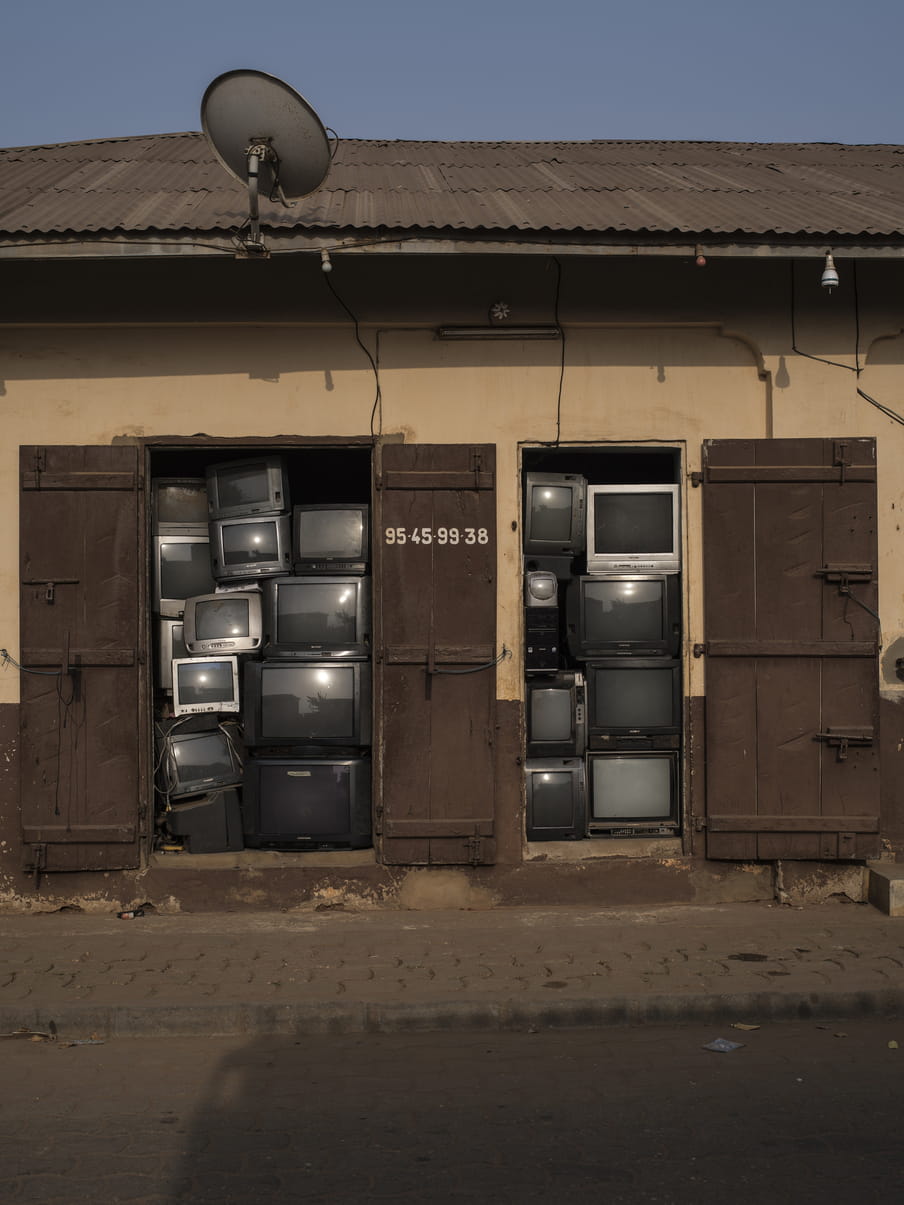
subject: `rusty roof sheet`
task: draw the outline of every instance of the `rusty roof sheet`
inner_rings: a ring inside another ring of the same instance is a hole
[[[498,232],[513,238],[534,232],[767,236],[880,236],[898,238],[904,235],[904,147],[883,145],[656,142],[421,142],[346,140],[338,142],[333,165],[321,189],[288,209],[262,201],[262,227],[304,231],[390,230],[404,232]],[[0,236],[26,240],[75,235],[230,232],[243,223],[247,212],[244,190],[216,161],[201,133],[180,133],[0,150]]]

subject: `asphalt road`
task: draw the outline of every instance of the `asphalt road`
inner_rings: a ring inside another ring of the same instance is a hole
[[[518,1034],[443,1033],[290,1039],[132,1039],[76,1047],[17,1039],[0,1042],[3,1091],[0,1106],[0,1202],[168,1205],[173,1202],[268,1203],[281,1202],[568,1202],[769,1205],[900,1200],[904,1191],[904,1021],[771,1025],[754,1030],[655,1027]],[[705,1050],[704,1044],[721,1036],[744,1045],[728,1054]]]

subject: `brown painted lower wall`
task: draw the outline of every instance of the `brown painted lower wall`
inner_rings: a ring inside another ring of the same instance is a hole
[[[881,831],[887,851],[894,851],[898,860],[904,859],[904,703],[881,698],[880,703],[880,764],[881,786]]]

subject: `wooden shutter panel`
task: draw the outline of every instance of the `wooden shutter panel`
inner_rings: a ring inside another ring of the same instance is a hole
[[[877,559],[875,445],[871,439],[782,439],[706,442],[703,457],[704,581],[706,680],[706,841],[708,857],[730,859],[838,859],[874,857],[879,847],[878,687]]]
[[[384,862],[392,864],[493,863],[495,856],[493,739],[495,720],[496,676],[492,664],[496,655],[495,449],[489,445],[389,445],[382,447],[378,473],[374,535],[377,727],[379,754],[376,818]]]
[[[139,814],[146,793],[139,774],[138,576],[140,563],[138,450],[134,446],[68,447],[20,448],[20,603],[21,663],[29,672],[22,672],[20,714],[21,768],[20,805],[26,864],[38,870],[92,870],[138,866]]]

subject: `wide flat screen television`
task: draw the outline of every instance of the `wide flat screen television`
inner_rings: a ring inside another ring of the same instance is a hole
[[[205,469],[208,500],[208,518],[212,520],[259,515],[288,514],[291,508],[288,474],[285,459],[280,455],[264,455],[253,458],[222,462],[210,465]]]
[[[526,556],[573,556],[584,550],[585,534],[586,479],[576,474],[528,472],[525,476],[524,516],[523,525],[524,551]]]
[[[249,758],[244,775],[242,804],[246,847],[296,850],[326,848],[366,848],[372,844],[371,809],[371,763],[368,757],[292,758]]]
[[[240,711],[238,660],[236,656],[210,654],[206,656],[174,660],[172,664],[173,682],[173,712],[175,716],[208,713],[235,713]]]
[[[364,503],[298,504],[293,509],[293,562],[296,573],[309,574],[366,573],[369,557],[369,507]]]
[[[167,800],[202,794],[239,783],[242,778],[242,763],[233,736],[225,725],[204,730],[182,730],[175,726],[157,740],[157,790]]]
[[[608,484],[587,486],[587,529],[586,536],[587,572],[593,574],[625,571],[678,573],[681,566],[680,503],[679,486],[675,484]]]
[[[678,754],[673,752],[619,752],[615,753],[589,753],[586,760],[590,802],[588,827],[591,835],[623,836],[666,835],[678,827]]]
[[[186,658],[190,655],[184,644],[182,619],[158,617],[155,642],[156,646],[156,687],[166,693],[171,694],[173,685],[172,670],[173,659]]]
[[[160,477],[152,479],[152,534],[168,534],[191,533],[198,530],[205,530],[208,519],[208,505],[205,479],[189,477]]]
[[[677,737],[680,732],[682,688],[681,662],[673,659],[630,657],[587,662],[584,667],[587,682],[588,704],[588,736],[590,747],[602,747],[642,738]]]
[[[556,840],[579,839],[586,835],[587,809],[584,760],[578,758],[570,759],[545,758],[525,761],[526,808],[526,835],[528,840]]]
[[[312,575],[271,579],[263,584],[265,645],[264,657],[286,657],[319,660],[337,657],[363,659],[369,657],[371,649],[371,580],[369,576],[346,575]]]
[[[261,595],[260,590],[250,590],[208,594],[186,600],[183,619],[185,655],[192,656],[223,652],[233,654],[257,652],[262,644],[262,618]]]
[[[252,579],[291,572],[291,516],[284,515],[218,519],[209,524],[211,568],[217,582],[238,579]]]
[[[566,635],[568,648],[572,656],[582,660],[626,655],[677,657],[680,648],[681,580],[678,575],[664,574],[615,574],[603,576],[580,576],[571,582],[566,593]]]
[[[526,679],[526,707],[527,755],[532,758],[557,755],[574,757],[583,755],[586,745],[585,675],[574,670],[550,675],[534,676]]]
[[[152,537],[154,610],[158,615],[177,618],[182,616],[186,599],[213,592],[216,585],[211,568],[209,536],[206,527],[193,533],[159,535]]]
[[[248,747],[281,746],[327,749],[367,747],[371,742],[371,666],[369,662],[311,662],[280,659],[247,662],[244,667],[244,740]]]

